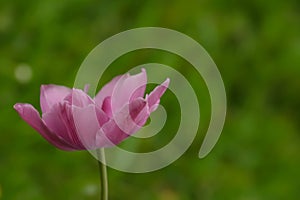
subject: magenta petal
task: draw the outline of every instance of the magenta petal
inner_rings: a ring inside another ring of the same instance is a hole
[[[143,97],[144,95],[145,90],[147,82],[147,77],[145,69],[142,69],[142,72],[138,74],[130,76],[128,74],[122,77],[118,82],[115,87],[113,92],[111,101],[112,105],[112,109],[113,113],[115,113],[119,112],[122,108],[124,106],[130,103],[130,101],[139,97]]]
[[[89,106],[82,108],[77,107],[73,106],[73,116],[76,129],[76,131],[80,140],[87,150],[88,149],[96,149],[96,134],[102,125],[107,122],[109,118],[106,115],[103,111],[99,109],[94,105],[89,105]]]
[[[51,132],[49,130],[44,123],[40,117],[38,112],[32,105],[28,104],[21,104],[19,103],[14,105],[14,109],[18,112],[22,119],[25,121],[37,131],[50,143],[60,149],[68,151],[73,150],[74,150],[74,148],[59,137]]]
[[[87,105],[91,104],[95,104],[94,103],[93,99],[90,98],[90,96],[81,90],[79,89],[72,89],[71,93],[66,97],[63,99],[68,102],[70,102],[68,103],[74,106],[81,107],[89,106]]]
[[[116,114],[115,118],[104,124],[101,129],[97,134],[96,140],[96,144],[98,148],[103,147],[109,147],[118,144],[125,139],[140,129],[144,124],[148,118],[150,114],[148,108],[147,103],[143,98],[138,98],[131,103],[123,107],[120,112]]]
[[[105,98],[102,105],[102,109],[107,115],[108,116],[111,118],[112,118],[112,114],[111,101],[111,97],[109,96]]]
[[[126,105],[114,116],[114,120],[119,127],[121,129],[129,135],[133,134],[133,132],[134,132],[143,126],[150,114],[148,109],[147,102],[142,98],[138,98],[131,103]]]
[[[43,114],[43,119],[48,128],[54,133],[60,137],[65,141],[71,145],[76,149],[84,149],[84,147],[78,138],[74,124],[71,108],[72,107],[66,103],[68,102],[63,102],[65,103],[60,103],[56,104],[52,107],[50,112]]]
[[[147,94],[146,100],[147,100],[150,112],[153,112],[157,107],[160,101],[161,96],[162,96],[168,87],[170,80],[168,79],[166,79],[162,84],[158,86],[148,95]]]
[[[146,122],[150,114],[147,104],[147,103],[143,98],[139,98],[137,99],[136,99],[132,102],[129,104],[130,116],[133,121],[134,119],[134,122],[139,128],[143,126]]]
[[[64,123],[60,112],[61,109],[59,104],[55,104],[51,109],[50,112],[48,112],[42,115],[42,118],[49,130],[57,135],[62,138],[69,143],[71,143],[71,137],[69,137],[67,128]]]
[[[128,134],[127,134],[121,129],[119,127],[115,122],[114,120],[111,120],[107,123],[97,132],[96,137],[96,144],[97,148],[112,147],[118,144],[129,136]]]
[[[62,86],[55,85],[49,84],[51,85],[42,85],[40,91],[41,89],[40,98],[40,103],[43,114],[44,113],[49,111],[53,105],[63,100],[72,90],[69,88]]]
[[[95,97],[95,102],[98,107],[102,107],[102,102],[103,104],[104,99],[111,96],[114,90],[116,84],[123,75],[119,75],[121,76],[118,76],[114,78],[108,83],[102,87],[102,88]]]

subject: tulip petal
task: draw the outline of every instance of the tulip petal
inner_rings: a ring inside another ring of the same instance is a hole
[[[40,99],[40,103],[43,114],[44,113],[49,111],[53,105],[63,100],[72,90],[69,88],[62,86],[60,86],[51,84],[49,85],[42,85],[40,91],[41,89]]]
[[[112,147],[118,144],[129,136],[130,135],[126,134],[122,129],[121,130],[114,120],[111,120],[105,124],[96,134],[96,144],[97,148]]]
[[[14,109],[17,111],[21,118],[25,121],[38,132],[50,143],[58,148],[62,150],[70,151],[71,150],[75,150],[74,147],[63,140],[58,136],[52,133],[46,126],[44,122],[40,117],[39,113],[38,112],[32,105],[28,104],[21,104],[19,103],[14,105]]]
[[[55,104],[52,108],[50,112],[43,114],[43,119],[48,128],[54,133],[58,135],[70,144],[71,144],[77,149],[84,149],[83,145],[78,138],[75,127],[72,114],[71,106],[66,102],[60,102],[62,103]]]
[[[98,148],[105,147],[110,147],[120,143],[122,141],[128,137],[133,134],[143,126],[147,120],[150,114],[148,108],[147,103],[143,98],[138,98],[131,103],[123,107],[120,112],[116,115],[114,119],[112,119],[103,125],[101,129],[98,132],[96,138],[96,144]]]
[[[139,97],[143,97],[144,95],[145,90],[147,82],[147,75],[145,69],[142,69],[142,72],[138,74],[130,76],[129,74],[122,76],[116,85],[112,94],[111,102],[112,106],[112,110],[113,114],[119,112],[122,108],[124,106],[128,104],[135,99]]]
[[[150,115],[149,109],[148,108],[147,101],[146,101],[142,98],[138,98],[129,104],[130,116],[133,121],[134,119],[134,123],[140,128],[145,124],[147,120]]]
[[[109,96],[105,98],[103,102],[101,109],[102,107],[102,109],[107,115],[108,116],[111,118],[112,118],[112,114],[111,103],[111,97]]]
[[[77,133],[80,140],[87,150],[88,149],[96,149],[96,134],[103,124],[107,122],[109,119],[106,115],[102,110],[97,108],[96,106],[91,104],[86,107],[82,108],[74,106],[72,110],[73,110],[73,114],[76,130]]]
[[[168,77],[163,83],[155,88],[150,94],[146,96],[146,100],[147,100],[150,112],[154,112],[159,104],[161,96],[162,96],[168,87],[170,81]]]
[[[63,122],[67,128],[69,136],[71,139],[73,144],[79,149],[85,149],[85,148],[78,136],[74,121],[73,114],[72,105],[71,105],[67,103],[62,103],[64,104],[60,104],[61,108],[60,110],[61,112],[61,117]]]
[[[96,104],[98,107],[102,107],[102,106],[104,99],[111,96],[114,90],[116,84],[123,75],[119,75],[121,76],[118,76],[114,78],[108,83],[102,87],[102,88],[95,97],[94,99]]]
[[[94,104],[94,102],[89,95],[82,91],[83,90],[77,89],[72,89],[72,90],[69,95],[64,98],[64,100],[68,102],[70,104],[74,106],[81,107],[85,107],[89,105],[90,104]]]

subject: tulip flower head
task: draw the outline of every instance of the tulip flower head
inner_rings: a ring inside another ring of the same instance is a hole
[[[14,105],[14,109],[18,112],[22,119],[25,121],[44,137],[51,144],[60,149],[69,151],[76,150],[92,150],[105,147],[115,146],[131,135],[138,131],[145,123],[149,117],[151,112],[155,111],[160,101],[160,99],[166,90],[169,84],[169,79],[158,86],[149,94],[144,97],[147,80],[146,70],[142,69],[141,73],[134,75],[124,74],[114,78],[102,88],[93,99],[85,91],[74,88],[73,89],[62,86],[54,85],[41,85],[40,102],[42,117],[39,113],[32,105],[25,103],[18,103]]]

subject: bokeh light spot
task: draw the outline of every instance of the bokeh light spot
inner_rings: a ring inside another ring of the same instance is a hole
[[[21,64],[17,66],[15,70],[15,77],[17,81],[24,84],[29,82],[32,78],[32,71],[31,67],[27,64]]]

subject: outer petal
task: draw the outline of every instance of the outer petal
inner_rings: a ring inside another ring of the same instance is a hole
[[[50,130],[55,133],[62,138],[68,143],[78,150],[83,149],[85,149],[83,145],[79,139],[78,138],[75,127],[72,114],[71,106],[66,102],[62,102],[62,103],[55,104],[52,108],[50,112],[43,114],[43,119],[45,123]]]
[[[106,97],[110,97],[112,94],[114,90],[116,84],[123,75],[119,75],[121,76],[118,76],[114,78],[108,83],[102,87],[102,88],[98,93],[94,99],[96,104],[97,104],[98,107],[102,107],[103,102]]]
[[[148,103],[149,108],[150,112],[152,112],[156,109],[159,104],[161,96],[162,96],[168,87],[170,81],[168,77],[163,83],[155,88],[150,94],[146,96],[146,100]]]
[[[40,99],[40,103],[43,114],[44,113],[49,111],[53,105],[57,103],[62,101],[72,90],[69,88],[62,86],[55,85],[49,84],[51,85],[42,85],[40,91],[41,89]]]
[[[128,74],[122,77],[117,83],[112,94],[111,102],[113,115],[115,114],[113,113],[118,113],[124,106],[128,104],[133,100],[139,97],[143,97],[144,95],[145,90],[147,82],[147,77],[145,69],[142,69],[142,72],[138,74],[132,76],[128,75]]]
[[[150,114],[148,108],[147,103],[143,98],[138,98],[129,104],[124,106],[121,110],[116,116],[116,118],[112,119],[108,122],[104,124],[102,128],[98,131],[96,139],[96,144],[98,148],[105,147],[109,147],[118,144],[122,141],[128,137],[133,134],[142,127],[148,118]]]
[[[14,105],[14,109],[18,112],[22,119],[25,121],[37,131],[50,143],[60,149],[70,151],[70,150],[74,150],[73,146],[70,145],[63,140],[58,136],[49,131],[45,124],[40,117],[38,112],[32,105],[28,104],[21,104],[19,103]]]
[[[93,99],[90,98],[90,96],[81,90],[79,89],[72,89],[72,90],[69,95],[64,98],[64,100],[68,102],[70,104],[74,106],[81,107],[85,107],[91,104],[95,104],[94,103]]]
[[[75,122],[76,131],[80,140],[86,149],[96,149],[96,134],[97,132],[103,124],[107,122],[109,119],[104,112],[96,107],[96,106],[92,104],[88,106],[83,108],[77,107],[74,106],[72,110],[73,110],[74,124]]]

